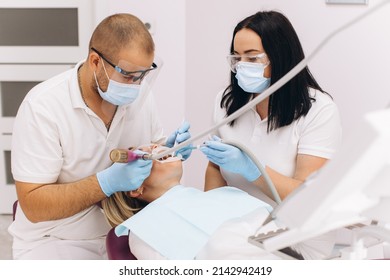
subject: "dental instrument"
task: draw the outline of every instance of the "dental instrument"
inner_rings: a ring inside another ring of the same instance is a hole
[[[113,149],[110,153],[110,158],[112,162],[125,163],[131,162],[138,159],[148,160],[152,160],[152,154],[146,154],[148,153],[142,154],[138,154],[132,151],[133,150],[119,149]]]
[[[153,160],[154,155],[152,154],[137,154],[131,150],[121,149],[114,149],[110,152],[109,156],[112,162],[125,163],[131,162],[138,159],[147,160]],[[194,149],[198,149],[204,144],[200,144],[195,146],[189,147],[189,149],[196,150]],[[158,157],[161,158],[161,157],[162,156]]]

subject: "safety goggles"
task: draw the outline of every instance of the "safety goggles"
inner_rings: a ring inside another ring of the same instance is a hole
[[[124,60],[120,60],[117,65],[108,60],[104,55],[95,49],[96,48],[91,47],[91,50],[95,52],[107,63],[114,68],[117,74],[114,73],[113,77],[110,77],[114,80],[121,83],[127,83],[140,84],[145,77],[152,71],[159,67],[154,62],[150,68],[146,68],[132,64]],[[138,69],[134,71],[128,71],[123,69]]]
[[[255,55],[247,54],[242,55],[234,54],[232,54],[227,56],[227,60],[232,72],[236,73],[237,71],[237,66],[239,62],[245,62],[261,64],[265,66],[269,65],[269,60],[266,54],[265,53]]]

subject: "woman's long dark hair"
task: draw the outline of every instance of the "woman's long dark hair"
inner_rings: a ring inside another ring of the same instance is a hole
[[[263,47],[270,61],[271,67],[271,85],[277,81],[300,62],[304,57],[304,53],[298,37],[290,21],[281,13],[274,11],[259,12],[246,18],[238,24],[234,30],[230,50],[234,54],[234,39],[237,32],[245,28],[250,29],[258,34],[262,41]],[[302,71],[269,97],[268,114],[268,132],[290,124],[295,120],[307,114],[311,107],[312,99],[309,94],[309,88],[313,88],[325,93],[316,81],[306,66]],[[253,94],[246,93],[238,84],[235,73],[231,72],[231,84],[225,89],[223,97],[220,104],[221,108],[226,108],[227,116],[232,114],[247,103],[253,98]],[[234,126],[234,120],[228,124]]]

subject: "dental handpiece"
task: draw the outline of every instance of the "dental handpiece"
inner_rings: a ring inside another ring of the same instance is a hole
[[[134,153],[132,150],[122,149],[113,149],[110,153],[110,158],[112,162],[125,163],[131,162],[138,159],[147,160],[152,160],[154,159],[152,154],[142,154],[142,155]],[[195,145],[197,146],[193,146],[189,149],[198,149],[204,145]],[[164,156],[164,153],[161,153],[161,156]],[[155,155],[154,156],[155,158],[159,158]]]
[[[124,149],[113,149],[110,153],[110,158],[112,162],[125,163],[131,162],[138,159],[149,160],[151,160],[152,159],[150,154],[142,154],[142,155],[134,153],[133,151]]]

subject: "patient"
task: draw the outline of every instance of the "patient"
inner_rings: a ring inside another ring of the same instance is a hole
[[[269,205],[237,188],[231,187],[225,187],[205,192],[198,189],[182,186],[180,182],[182,175],[182,161],[176,157],[169,157],[154,161],[150,175],[136,191],[116,193],[102,202],[103,209],[110,224],[115,227],[117,235],[129,234],[129,245],[133,254],[139,259],[279,259],[276,255],[265,251],[247,242],[248,236],[253,235],[272,209]],[[333,235],[327,235],[293,246],[294,250],[305,259],[322,259],[329,255],[334,245]],[[161,151],[164,147],[153,145],[141,150],[153,153]]]

